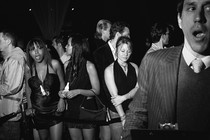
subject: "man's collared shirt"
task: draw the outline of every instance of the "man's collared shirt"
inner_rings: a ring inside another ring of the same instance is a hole
[[[115,61],[116,59],[116,55],[115,54],[116,50],[112,45],[110,41],[109,39],[108,44],[112,52],[114,59]]]
[[[193,51],[187,41],[185,41],[184,46],[182,53],[183,56],[185,61],[186,62],[188,66],[190,66],[193,60],[197,58],[197,57],[193,55],[190,51]],[[205,65],[205,68],[208,68],[210,65],[210,56],[204,56],[206,57],[202,57],[201,59]]]

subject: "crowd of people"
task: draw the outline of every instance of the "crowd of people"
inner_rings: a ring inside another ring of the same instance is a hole
[[[183,31],[184,41],[180,46],[175,46],[171,43],[174,26],[166,22],[156,22],[151,26],[150,35],[145,43],[148,50],[145,54],[139,66],[132,61],[132,54],[135,49],[136,44],[132,41],[130,25],[123,21],[118,21],[112,22],[106,19],[99,20],[96,26],[96,31],[91,40],[82,34],[76,32],[71,34],[66,38],[60,35],[54,37],[51,41],[47,41],[41,37],[35,37],[28,41],[25,47],[19,47],[17,38],[14,33],[8,30],[4,30],[0,31],[0,49],[1,53],[0,72],[0,140],[25,140],[32,136],[34,140],[122,140],[134,140],[134,130],[139,130],[139,136],[143,136],[141,130],[164,130],[164,132],[193,132],[189,134],[197,134],[196,132],[203,132],[198,133],[200,137],[205,136],[209,133],[210,127],[209,119],[210,115],[210,93],[210,89],[208,83],[210,79],[208,75],[210,63],[210,0],[181,0],[177,5],[177,17],[179,28]],[[88,101],[87,106],[93,107],[92,100],[95,96],[99,97],[106,108],[107,116],[100,124],[93,121],[86,121],[80,120],[80,107],[84,99]],[[25,128],[29,127],[28,136],[24,133],[27,129],[23,129],[23,121],[28,124]]]

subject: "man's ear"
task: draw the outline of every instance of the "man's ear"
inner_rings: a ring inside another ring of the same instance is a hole
[[[11,43],[11,39],[5,36],[4,39],[7,44],[10,44]]]
[[[121,35],[118,31],[115,36],[118,37],[122,36]]]
[[[58,46],[62,46],[62,44],[60,43],[58,43]]]
[[[165,40],[165,36],[167,35],[163,34],[162,34],[159,41],[161,40]]]
[[[177,17],[179,28],[182,29],[181,21],[182,23],[182,21],[180,13],[179,15],[178,13]]]

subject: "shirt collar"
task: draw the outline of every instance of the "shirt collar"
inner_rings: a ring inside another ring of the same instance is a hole
[[[108,43],[112,52],[115,52],[115,48],[112,46],[111,41],[110,39],[108,42]]]
[[[184,47],[182,52],[185,62],[186,60],[187,65],[190,66],[191,62],[196,58],[189,50],[189,45],[185,40]]]
[[[108,42],[108,44],[112,52],[112,54],[114,58],[115,61],[116,59],[116,57],[115,53],[116,49],[112,46],[111,41],[110,39]]]
[[[158,49],[163,49],[163,45],[162,41],[160,41],[156,43],[151,43]]]
[[[207,57],[201,58],[206,67],[206,68],[210,67],[210,56],[205,56]]]
[[[193,51],[190,46],[188,42],[186,41],[188,40],[185,40],[184,47],[182,53],[185,60],[188,66],[190,66],[191,62],[196,58],[192,53],[191,51]],[[206,68],[210,67],[210,56],[205,56],[200,59],[204,62],[203,63],[205,64]]]

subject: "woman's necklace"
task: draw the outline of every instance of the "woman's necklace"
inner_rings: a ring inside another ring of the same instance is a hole
[[[122,65],[121,63],[120,65],[125,73],[127,73],[127,64]]]

